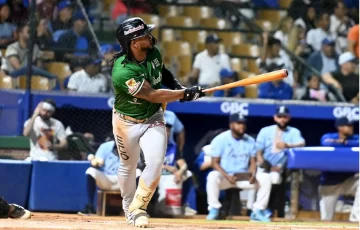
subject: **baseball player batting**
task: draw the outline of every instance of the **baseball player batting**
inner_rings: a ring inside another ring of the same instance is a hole
[[[162,104],[179,100],[183,102],[192,101],[204,96],[203,89],[198,86],[186,88],[179,83],[168,69],[164,66],[160,52],[156,45],[156,39],[150,34],[155,26],[151,24],[147,25],[141,18],[135,17],[127,20],[118,26],[116,33],[116,38],[123,50],[114,56],[112,63],[112,82],[115,94],[115,100],[113,112],[113,131],[120,157],[118,176],[123,203],[123,207],[128,223],[137,227],[146,227],[149,223],[146,210],[160,179],[164,157],[166,151],[167,141]],[[146,165],[139,180],[137,189],[135,178],[137,165],[141,148],[144,154]],[[162,89],[162,85],[163,85],[170,89]]]

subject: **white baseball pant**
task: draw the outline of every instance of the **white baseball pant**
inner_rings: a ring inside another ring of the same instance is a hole
[[[222,176],[220,172],[214,170],[214,171],[210,172],[207,178],[206,190],[207,194],[208,208],[209,210],[213,208],[220,209],[222,205],[219,200],[220,189],[221,190],[232,188],[237,188],[249,190],[258,190],[256,197],[256,200],[252,206],[252,210],[263,210],[267,208],[268,203],[272,185],[271,182],[270,175],[266,173],[257,173],[256,178],[260,186],[257,189],[255,184],[250,184],[249,181],[239,181],[234,185],[230,183],[227,179]]]
[[[86,175],[89,175],[95,179],[97,187],[98,187],[103,190],[116,190],[120,189],[120,187],[118,181],[117,175],[108,175],[101,171],[95,168],[91,167],[89,167],[86,171]]]
[[[321,220],[331,221],[334,215],[337,201],[340,195],[355,195],[355,199],[354,204],[352,208],[350,218],[359,220],[359,193],[358,189],[359,185],[359,178],[355,176],[349,178],[341,184],[325,186],[319,186],[320,204],[320,208]]]

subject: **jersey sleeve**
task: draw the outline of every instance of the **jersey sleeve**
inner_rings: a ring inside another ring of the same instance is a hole
[[[224,143],[223,138],[220,137],[222,136],[219,136],[215,137],[211,143],[211,156],[214,157],[221,157],[221,156],[223,152],[223,144],[224,146],[223,141]]]
[[[112,77],[112,81],[114,89],[118,92],[124,92],[129,94],[132,96],[134,96],[138,93],[142,87],[145,81],[145,76],[143,73],[129,69],[125,69],[120,67],[114,67]]]
[[[257,137],[256,142],[256,150],[259,151],[263,151],[265,148],[265,141],[266,137],[265,130],[263,129],[261,129]]]

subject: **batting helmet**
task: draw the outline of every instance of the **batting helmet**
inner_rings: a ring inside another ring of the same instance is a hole
[[[133,18],[128,19],[121,23],[118,27],[116,31],[116,38],[119,43],[121,46],[123,51],[126,51],[131,40],[144,36],[148,34],[155,28],[155,24],[149,24],[147,25],[141,18],[137,17],[133,17]],[[155,45],[156,44],[156,40],[152,35],[153,44]]]

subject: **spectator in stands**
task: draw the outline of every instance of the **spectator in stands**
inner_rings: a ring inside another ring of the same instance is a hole
[[[208,220],[215,220],[219,215],[219,210],[222,206],[219,200],[219,196],[220,190],[225,190],[231,188],[236,188],[251,190],[257,189],[257,198],[253,206],[253,210],[250,219],[256,221],[269,222],[270,220],[265,212],[268,204],[268,201],[271,189],[271,182],[270,175],[260,172],[256,173],[256,144],[254,138],[245,133],[246,131],[246,118],[240,113],[236,113],[229,116],[229,120],[230,130],[227,131],[220,134],[213,139],[211,143],[211,148],[212,164],[214,171],[210,172],[207,178],[206,190],[208,197],[209,213],[207,217]],[[258,183],[258,188],[255,184],[256,180]],[[244,178],[240,178],[242,174]]]
[[[9,0],[11,1],[7,1],[9,5],[10,9],[10,16],[9,21],[13,24],[18,25],[22,24],[27,21],[28,21],[29,17],[29,13],[28,9],[24,4],[25,1],[17,0]]]
[[[0,219],[5,219],[9,218],[16,219],[23,219],[23,220],[32,218],[31,217],[31,212],[25,209],[21,206],[16,204],[10,204],[2,197],[0,197]]]
[[[108,85],[106,79],[104,75],[100,73],[100,67],[101,61],[102,60],[98,59],[89,58],[83,70],[78,71],[72,74],[67,85],[67,89],[83,93],[95,93],[106,92],[108,91],[107,86]]]
[[[353,26],[349,31],[347,39],[348,39],[348,51],[349,51],[355,56],[359,59],[359,24]]]
[[[28,41],[30,37],[29,32],[30,28],[28,24],[23,24],[18,27],[18,41],[15,42],[9,45],[6,50],[6,55],[1,67],[5,73],[13,77],[17,77],[21,76],[26,75],[27,71],[28,55],[28,51],[27,49],[28,45]],[[43,56],[37,44],[34,44],[33,51],[33,64],[32,69],[33,75],[37,75],[52,79],[56,78],[56,76],[48,72],[42,68],[43,64],[42,60]]]
[[[330,27],[329,14],[325,12],[321,12],[323,13],[318,14],[316,20],[317,29],[312,29],[308,31],[306,39],[307,43],[307,44],[311,45],[314,50],[321,50],[322,46],[322,41],[326,38],[331,39],[331,34],[329,30]]]
[[[10,15],[10,10],[8,5],[6,4],[4,4],[0,6],[0,45],[7,45],[14,41],[15,40],[16,30],[16,26],[13,24],[8,22],[8,19]]]
[[[349,29],[355,24],[353,20],[346,15],[347,13],[347,9],[343,1],[338,0],[333,10],[334,13],[330,16],[330,31],[332,35],[333,38],[336,39],[336,48],[337,52],[341,53],[347,50],[347,37]]]
[[[294,22],[292,18],[290,16],[286,16],[280,21],[279,26],[279,30],[275,32],[274,37],[281,41],[282,44],[286,46],[287,46],[288,42],[288,36],[292,27],[293,27]]]
[[[300,99],[302,100],[313,101],[327,101],[331,100],[330,97],[329,93],[325,90],[320,88],[320,80],[318,76],[314,75],[309,75],[307,78],[307,85]]]
[[[167,175],[171,174],[174,175],[174,181],[176,184],[183,183],[182,189],[182,193],[181,206],[182,204],[184,215],[186,210],[190,210],[189,209],[186,204],[187,198],[189,192],[190,186],[184,186],[185,183],[191,182],[192,173],[188,169],[187,164],[183,158],[182,151],[179,149],[177,144],[169,138],[171,136],[172,124],[165,119],[167,135],[168,139],[167,149],[164,160],[163,171],[162,175]]]
[[[128,13],[130,13],[130,15],[147,14],[151,12],[152,5],[152,2],[148,0],[137,0],[133,1],[115,0],[114,3],[111,14],[112,18],[118,25],[128,18]]]
[[[220,78],[220,70],[224,68],[231,69],[230,60],[229,56],[227,54],[219,53],[219,44],[222,40],[215,34],[210,34],[205,38],[206,49],[196,55],[193,65],[193,69],[189,76],[189,83],[192,85],[196,84],[197,81],[200,86],[210,86],[219,85],[221,81]]]
[[[355,199],[349,219],[350,221],[359,222],[359,190],[359,178],[354,173],[330,172],[321,172],[319,192],[320,196],[320,208],[321,220],[330,221],[333,219],[335,209],[335,205],[340,195],[355,195]],[[353,122],[344,116],[336,120],[335,125],[338,131],[337,133],[329,133],[322,136],[321,141],[321,146],[342,147],[359,147],[359,135],[354,134]]]
[[[65,130],[63,124],[58,120],[52,117],[54,115],[56,108],[55,102],[51,99],[46,99],[38,104],[31,118],[26,121],[24,125],[23,135],[30,138],[30,159],[33,160],[50,161],[58,159],[57,152],[59,150],[67,148],[67,143]]]
[[[182,153],[184,149],[185,141],[185,131],[184,126],[180,120],[178,118],[174,112],[167,110],[165,110],[164,115],[166,123],[170,126],[171,126],[170,131],[170,135],[167,137],[171,140],[169,141],[176,143],[179,150]],[[176,137],[176,142],[174,139],[174,134]]]
[[[258,88],[258,97],[264,99],[288,100],[290,100],[293,98],[293,91],[292,87],[281,79],[277,80],[260,84]],[[275,71],[283,68],[284,64],[277,65],[276,63],[272,63],[268,68],[267,72]]]
[[[268,33],[263,33],[263,51],[261,57],[256,60],[256,63],[262,73],[264,73],[268,71],[270,65],[274,64],[279,65],[284,65],[283,67],[288,70],[288,76],[284,81],[290,85],[290,86],[294,86],[295,82],[293,76],[293,65],[291,61],[288,57],[288,56],[284,54],[280,54],[281,45],[281,41],[275,38],[271,37],[270,38]]]
[[[87,24],[86,20],[82,12],[77,12],[73,17],[73,29],[69,30],[60,36],[57,44],[58,48],[71,50],[73,51],[58,52],[58,59],[62,59],[68,60],[74,57],[77,57],[87,55],[96,49],[95,45],[85,31]]]
[[[355,73],[357,60],[355,56],[350,52],[345,52],[339,56],[338,64],[340,65],[340,70],[324,74],[322,77],[323,81],[328,84],[332,84],[336,88],[342,92],[347,102],[351,102],[357,104],[359,103],[359,75]]]
[[[287,160],[286,151],[291,148],[300,147],[305,146],[305,141],[300,132],[297,128],[289,126],[290,118],[290,110],[285,106],[278,107],[274,116],[275,125],[273,125],[262,128],[259,133],[256,140],[257,144],[257,164],[261,167],[257,170],[264,171],[270,171],[271,181],[273,185],[272,193],[276,199],[270,201],[269,206],[272,212],[274,208],[277,209],[278,217],[284,217],[285,193],[280,185],[283,179],[282,176],[285,169]],[[266,170],[265,164],[270,165],[270,169]],[[265,160],[267,163],[264,164]]]
[[[43,0],[43,1],[37,4],[37,12],[40,19],[44,19],[51,20],[53,19],[56,6],[55,5],[57,1],[55,0]]]
[[[119,190],[120,186],[117,177],[117,173],[119,165],[119,156],[116,145],[114,140],[102,143],[96,152],[95,156],[93,155],[89,158],[91,161],[91,167],[88,168],[85,173],[86,174],[87,188],[87,203],[84,209],[77,214],[85,215],[96,214],[93,204],[96,190],[96,186],[102,190]]]
[[[74,73],[80,71],[84,69],[84,62],[87,61],[82,58],[74,58],[72,59],[71,59],[69,64],[70,66],[71,73]],[[64,89],[68,89],[68,87],[67,86],[69,81],[72,74],[71,74],[64,79],[63,86]]]
[[[339,66],[338,65],[338,55],[335,51],[335,41],[328,38],[325,38],[322,42],[322,46],[321,50],[313,52],[310,56],[307,61],[308,64],[316,69],[322,74],[323,74],[337,70]],[[310,71],[307,69],[305,72],[305,76],[302,80],[302,82],[305,82],[306,76],[310,75]]]
[[[245,88],[243,87],[237,87],[227,90],[223,90],[215,91],[213,95],[213,96],[218,97],[244,97],[245,93]],[[226,84],[234,82],[238,80],[237,73],[228,69],[222,69],[220,72],[221,84]]]
[[[72,22],[71,20],[73,12],[73,6],[70,1],[64,0],[66,1],[62,1],[57,5],[58,17],[54,20],[52,21],[50,26],[51,26],[50,30],[54,35],[54,39],[56,42],[58,37],[67,30],[70,30],[72,26]]]
[[[300,25],[295,25],[290,31],[287,45],[289,50],[293,52],[294,52],[294,54],[306,60],[307,60],[309,56],[313,53],[313,50],[311,46],[306,43],[306,31],[304,26]],[[294,66],[294,78],[295,84],[301,83],[300,79],[303,74],[304,70],[304,66],[300,63],[295,61]]]
[[[51,33],[47,25],[48,24],[47,19],[41,19],[37,27],[36,34],[36,42],[40,49],[44,49],[49,48],[53,45],[53,41]]]
[[[295,20],[294,24],[302,26],[305,30],[307,32],[312,29],[316,28],[315,24],[316,12],[315,6],[310,3],[311,4],[303,5],[303,10],[299,9],[299,7],[294,4],[292,4],[292,8],[291,6],[288,11],[288,15],[291,16]],[[308,1],[306,0],[294,0],[292,3]]]

